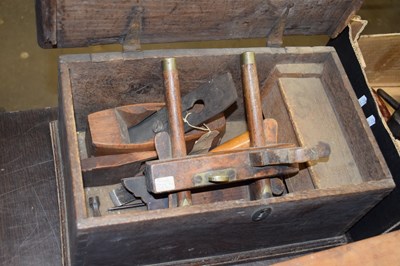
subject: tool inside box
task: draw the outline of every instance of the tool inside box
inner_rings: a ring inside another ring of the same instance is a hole
[[[371,151],[377,148],[369,141],[359,109],[354,107],[358,104],[342,69],[338,67],[338,58],[331,48],[309,48],[267,49],[253,49],[256,53],[256,58],[264,118],[274,118],[278,123],[278,143],[292,143],[298,146],[311,146],[322,140],[331,146],[331,154],[329,159],[320,161],[316,164],[301,164],[299,173],[285,179],[288,193],[316,189],[333,188],[386,178],[381,174],[382,166]],[[190,50],[185,51],[161,52],[155,51],[133,56],[117,54],[110,61],[100,55],[92,55],[89,60],[69,64],[69,69],[77,131],[80,139],[79,146],[81,158],[91,156],[90,143],[87,132],[87,118],[89,114],[106,109],[129,104],[159,102],[164,102],[164,90],[161,63],[162,58],[173,55],[176,59],[182,96],[186,94],[216,75],[227,72],[231,73],[237,89],[238,101],[225,112],[227,127],[223,141],[246,131],[246,123],[240,67],[240,53],[245,49],[235,49],[235,52],[216,50],[203,50],[201,55],[191,54]],[[191,191],[194,205],[233,200],[250,200],[248,182],[244,182]],[[122,211],[107,212],[108,208],[113,206],[108,193],[116,185],[96,186],[86,186],[84,180],[86,199],[99,195],[101,215],[111,215]],[[145,208],[132,208],[122,212],[134,212],[147,210]],[[211,189],[217,193],[209,193]],[[132,176],[127,172],[126,177]]]

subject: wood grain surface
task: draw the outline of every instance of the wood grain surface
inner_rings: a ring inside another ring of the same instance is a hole
[[[326,265],[324,266],[345,265],[363,266],[386,265],[399,265],[400,261],[400,253],[398,252],[400,248],[400,231],[396,231],[388,234],[381,235],[360,241],[312,254],[304,256],[280,263],[274,264],[274,266],[302,266],[304,265],[311,266]]]
[[[0,113],[0,148],[1,152],[0,161],[0,238],[1,242],[0,249],[0,265],[60,265],[61,261],[60,241],[58,208],[53,160],[49,129],[49,122],[57,118],[56,110],[52,108],[32,111],[5,113]]]
[[[39,42],[42,47],[75,47],[99,44],[119,43],[123,41],[135,22],[142,24],[134,26],[140,30],[132,35],[138,36],[141,43],[159,43],[250,38],[266,37],[274,27],[288,6],[290,7],[285,27],[285,35],[329,35],[334,37],[347,25],[349,20],[361,6],[362,0],[319,0],[293,1],[291,8],[288,0],[256,0],[250,1],[244,0],[224,1],[192,0],[188,1],[178,0],[169,0],[159,1],[149,0],[105,1],[91,0],[87,1],[73,0],[48,0],[44,1],[36,0],[39,30]]]
[[[60,58],[61,91],[59,124],[67,206],[70,254],[73,263],[80,264],[85,262],[100,265],[118,264],[123,265],[133,261],[140,264],[216,256],[338,236],[342,234],[363,215],[393,189],[394,184],[354,95],[336,54],[332,48],[322,47],[303,47],[299,48],[251,48],[256,54],[259,81],[264,83],[277,64],[313,64],[322,65],[318,72],[329,101],[335,106],[335,114],[341,122],[341,127],[353,154],[364,154],[354,159],[362,177],[362,183],[355,185],[351,182],[324,189],[305,188],[300,182],[285,196],[253,201],[237,200],[136,213],[124,213],[99,217],[88,217],[80,164],[76,132],[87,130],[87,114],[121,105],[145,102],[161,102],[163,93],[161,66],[161,58],[174,56],[181,67],[180,78],[182,94],[189,92],[213,76],[230,71],[240,96],[242,87],[240,77],[240,54],[250,49],[227,49],[171,50],[67,56]],[[278,141],[282,142],[281,136],[289,142],[299,144],[289,118],[270,115],[269,110],[283,110],[276,105],[263,105],[264,116],[276,119],[279,125]],[[236,105],[225,113],[228,122],[244,120],[243,98],[239,97]],[[252,214],[265,208],[271,208],[271,215],[261,222],[253,222]],[[149,250],[157,250],[157,257],[149,255]],[[280,133],[286,128],[290,130],[286,133]],[[262,95],[262,100],[267,102],[267,98]],[[281,121],[286,121],[286,127],[282,125]],[[304,78],[301,73],[295,77]],[[276,94],[274,100],[282,97]]]
[[[281,91],[284,98],[294,126],[301,145],[308,146],[316,145],[320,140],[330,144],[331,150],[330,156],[309,167],[313,178],[314,183],[317,188],[337,187],[337,186],[351,183],[358,184],[362,182],[362,178],[352,154],[351,149],[347,143],[346,138],[341,129],[340,123],[335,114],[334,109],[326,95],[324,87],[319,78],[281,78],[279,82]]]
[[[400,65],[400,52],[399,48],[400,44],[400,34],[381,34],[377,35],[371,35],[361,36],[358,42],[362,55],[366,65],[365,70],[368,81],[371,86],[376,87],[384,86],[387,87],[400,87],[400,81],[399,73]]]

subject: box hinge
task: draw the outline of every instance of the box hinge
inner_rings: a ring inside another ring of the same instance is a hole
[[[141,49],[140,36],[140,35],[142,28],[143,13],[144,9],[140,6],[137,6],[132,9],[131,16],[131,18],[127,32],[122,42],[124,52],[134,51],[137,51]]]
[[[293,3],[289,3],[283,10],[281,14],[278,18],[273,26],[267,35],[267,46],[270,47],[281,47],[283,42],[283,36],[288,15],[290,10],[294,5]]]

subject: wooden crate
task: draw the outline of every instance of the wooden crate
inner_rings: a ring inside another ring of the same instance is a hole
[[[90,217],[81,171],[77,132],[85,132],[87,124],[87,115],[92,112],[130,103],[163,101],[163,92],[160,59],[172,56],[177,57],[183,95],[214,74],[230,71],[241,95],[240,65],[240,54],[250,49],[222,49],[154,51],[89,55],[63,56],[60,60],[60,116],[58,125],[60,139],[63,185],[67,214],[69,255],[74,264],[123,264],[128,261],[142,264],[174,261],[248,251],[341,236],[353,224],[392,189],[394,184],[335,52],[331,47],[314,48],[253,48],[257,55],[258,73],[262,88],[263,112],[277,120],[279,125],[279,141],[306,144],[320,140],[326,140],[332,146],[332,160],[302,169],[298,175],[287,179],[289,193],[285,196],[253,201],[242,196],[233,200],[204,204],[198,204],[185,208],[178,208],[149,211],[128,211],[100,217]],[[240,95],[236,109],[226,117],[228,121],[239,121],[244,119],[243,103]],[[306,103],[314,102],[305,108],[296,106],[295,95],[289,91],[310,90],[305,98]],[[252,222],[252,213],[263,208],[271,208],[271,213],[264,221]],[[143,94],[139,88],[146,87],[147,91]]]
[[[345,242],[344,233],[363,215],[393,189],[394,183],[362,113],[356,98],[334,50],[326,47],[262,48],[140,51],[130,52],[64,56],[60,58],[59,73],[60,84],[59,121],[52,124],[61,207],[64,256],[67,265],[120,265],[165,263],[198,264],[237,262],[319,249]],[[127,104],[163,101],[164,95],[161,67],[162,57],[177,57],[182,94],[186,94],[205,81],[220,73],[231,72],[238,91],[239,98],[235,107],[226,112],[227,121],[232,124],[245,119],[240,74],[240,54],[246,51],[255,51],[261,89],[264,115],[277,120],[279,125],[278,141],[309,146],[322,139],[331,145],[332,153],[330,159],[314,165],[302,165],[299,174],[286,180],[289,193],[283,196],[260,200],[250,200],[247,186],[237,187],[229,198],[214,201],[206,200],[201,192],[193,193],[194,206],[150,211],[128,210],[113,214],[106,213],[107,201],[105,196],[101,198],[102,217],[93,217],[88,207],[88,196],[107,191],[107,187],[85,187],[80,162],[84,147],[80,138],[87,129],[87,114],[105,109]],[[176,0],[156,1],[148,0],[119,2],[112,5],[94,0],[85,1],[69,0],[37,1],[39,43],[44,47],[70,47],[118,42],[123,43],[126,50],[134,50],[141,43],[214,40],[267,37],[269,45],[279,45],[283,35],[325,34],[334,37],[341,32],[363,1],[328,1],[312,0],[290,3],[281,0],[263,1],[180,1]],[[260,210],[271,212],[265,220],[254,222],[251,215]]]

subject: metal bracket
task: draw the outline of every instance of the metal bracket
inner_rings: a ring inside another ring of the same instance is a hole
[[[288,15],[290,10],[294,5],[293,3],[289,3],[283,10],[281,14],[267,35],[267,46],[270,47],[281,47],[283,42],[283,36]]]
[[[123,48],[124,52],[137,51],[141,49],[140,39],[140,35],[142,28],[143,14],[144,10],[142,7],[138,6],[133,8],[131,14],[131,18],[127,32],[123,41]]]

